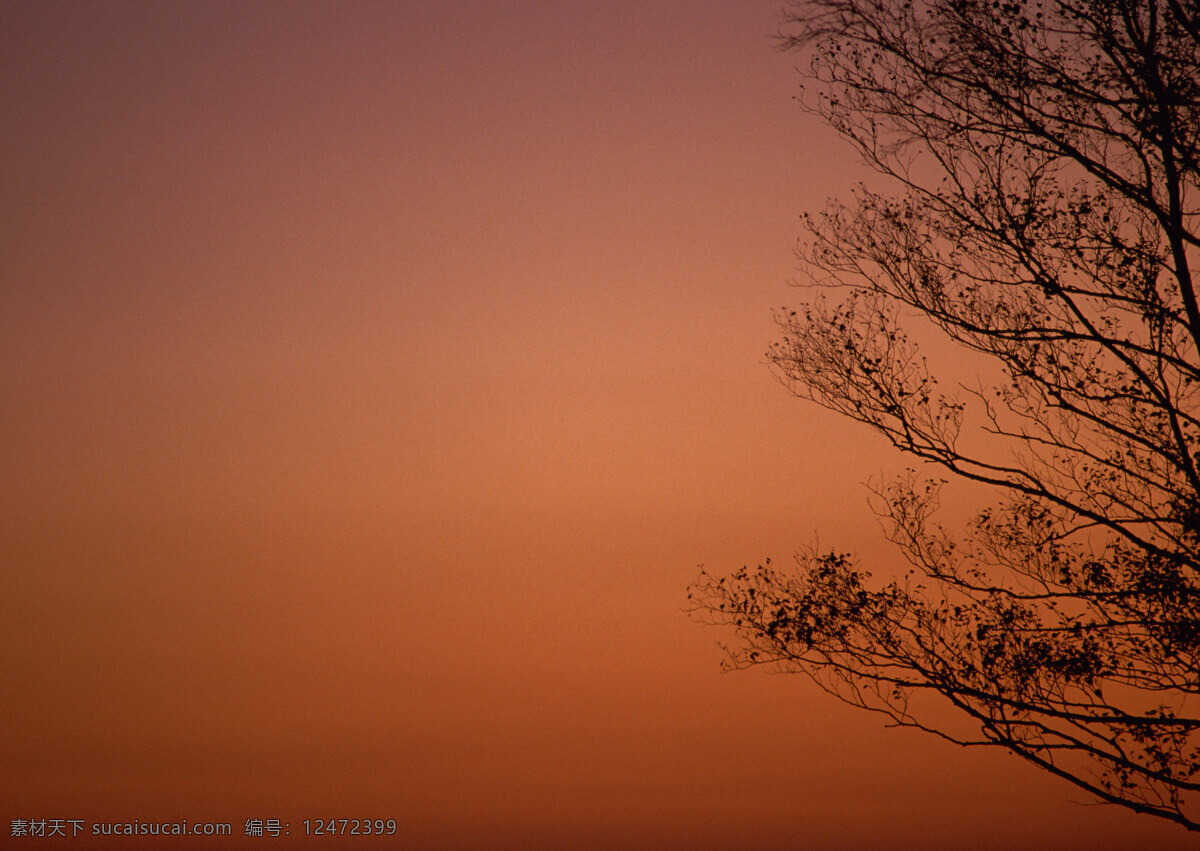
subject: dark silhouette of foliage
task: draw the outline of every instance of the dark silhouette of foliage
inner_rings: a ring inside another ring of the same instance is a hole
[[[889,583],[874,583],[850,554],[809,552],[789,571],[767,564],[722,578],[704,573],[690,591],[695,617],[734,627],[743,642],[729,652],[732,667],[765,664],[806,673],[842,700],[963,744],[1000,746],[1105,800],[1200,831],[1200,314],[1194,269],[1200,264],[1200,8],[1194,0],[807,0],[788,8],[784,46],[812,57],[804,100],[898,188],[889,195],[858,186],[852,199],[809,217],[800,253],[812,275],[805,306],[776,316],[783,333],[768,359],[791,392],[869,426],[934,472],[927,480],[912,471],[876,491],[879,514],[912,569]],[[916,343],[914,321],[991,364],[971,387],[942,385]],[[933,521],[940,487],[953,477],[992,486],[997,502],[955,536]],[[925,695],[941,695],[965,723],[962,733]]]

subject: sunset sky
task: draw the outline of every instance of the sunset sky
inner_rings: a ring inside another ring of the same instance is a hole
[[[800,676],[720,672],[722,632],[693,623],[682,610],[700,565],[719,573],[813,545],[855,550],[884,574],[894,564],[862,483],[905,467],[873,434],[789,396],[764,366],[774,308],[796,302],[798,216],[868,175],[846,146],[795,103],[798,58],[772,49],[782,0],[639,2],[11,2],[0,3],[0,541],[4,688],[0,700],[0,845],[15,819],[232,822],[238,848],[283,845],[281,840],[241,838],[246,818],[281,818],[301,846],[304,818],[392,818],[409,847],[939,848],[1186,848],[1185,831],[1106,807],[999,752],[966,751],[845,708]],[[151,839],[107,843],[80,836],[62,847],[168,847]],[[361,837],[353,847],[394,847]]]

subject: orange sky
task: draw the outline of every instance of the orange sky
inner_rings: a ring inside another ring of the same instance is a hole
[[[861,482],[904,466],[871,435],[787,396],[762,363],[774,332],[769,309],[791,301],[797,217],[862,174],[851,154],[793,104],[796,58],[770,49],[778,2],[68,3],[0,3],[0,170],[5,204],[0,224],[0,539],[3,652],[0,837],[16,818],[194,822],[281,818],[298,840],[304,818],[392,818],[411,847],[982,848],[1186,847],[1184,831],[1081,802],[1084,796],[999,754],[965,751],[847,710],[798,677],[718,673],[720,632],[693,625],[681,611],[700,562],[720,572],[813,542],[888,558]],[[64,847],[119,847],[79,837]]]

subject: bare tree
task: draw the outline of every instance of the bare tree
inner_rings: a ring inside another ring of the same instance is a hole
[[[876,491],[885,526],[912,568],[889,583],[873,582],[850,554],[809,552],[789,571],[767,564],[722,578],[703,573],[689,594],[697,618],[735,627],[742,640],[729,654],[732,667],[765,664],[805,673],[847,702],[964,744],[999,746],[1107,801],[1200,830],[1200,318],[1194,269],[1200,264],[1200,7],[1193,0],[806,0],[786,12],[785,46],[811,56],[804,100],[894,184],[890,195],[859,186],[852,199],[808,217],[801,253],[811,274],[804,306],[777,314],[783,334],[768,360],[791,392],[867,425],[934,472],[929,479],[910,472]],[[995,488],[995,504],[954,536],[932,519],[942,483],[958,477]],[[916,323],[986,360],[977,382],[950,388],[918,349]],[[924,696],[939,696],[957,711],[961,729]]]

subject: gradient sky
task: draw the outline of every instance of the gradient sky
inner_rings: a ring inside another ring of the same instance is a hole
[[[795,105],[797,58],[771,49],[780,2],[38,2],[0,3],[0,400],[0,540],[4,690],[0,696],[0,836],[14,818],[225,821],[280,817],[300,833],[303,818],[394,818],[411,847],[1185,848],[1185,832],[1104,807],[1002,754],[963,750],[845,709],[801,677],[719,673],[721,632],[692,624],[682,611],[699,563],[720,572],[819,542],[889,562],[862,481],[904,467],[872,434],[789,397],[764,367],[773,307],[795,302],[797,216],[865,174],[849,151]]]

